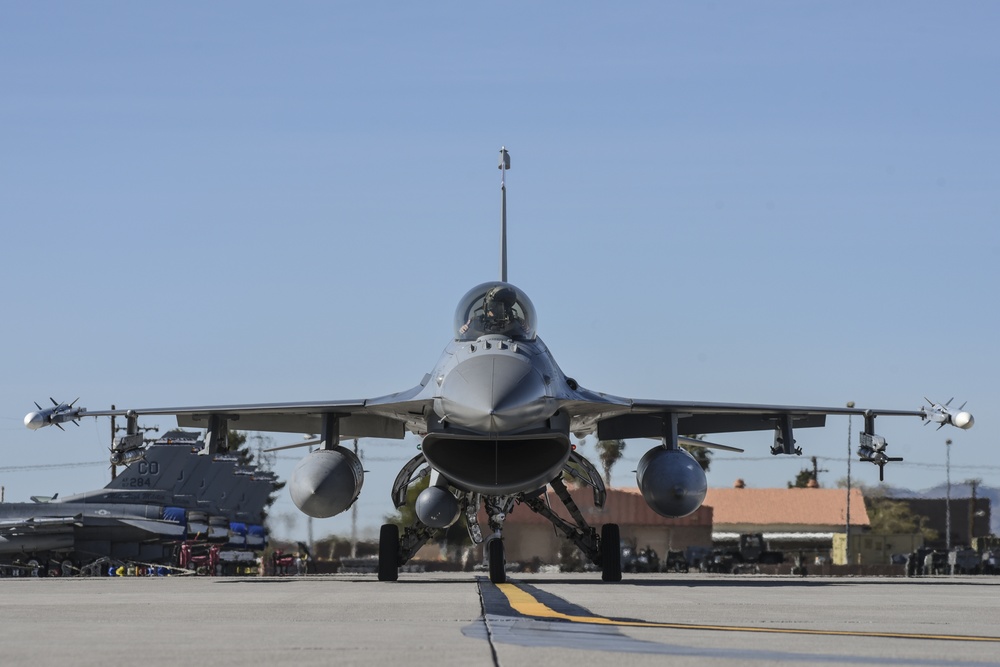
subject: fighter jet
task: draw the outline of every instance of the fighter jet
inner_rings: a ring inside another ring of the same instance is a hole
[[[242,430],[321,434],[323,447],[306,455],[288,480],[291,497],[300,510],[313,517],[330,517],[349,509],[362,491],[364,471],[354,452],[339,445],[342,438],[403,438],[407,431],[422,437],[420,452],[404,465],[390,491],[395,506],[404,505],[408,486],[429,475],[429,486],[416,497],[415,522],[401,533],[394,524],[381,527],[378,578],[385,581],[397,580],[399,570],[427,540],[464,517],[473,540],[480,544],[485,537],[476,517],[484,507],[490,532],[485,547],[492,582],[506,581],[503,534],[504,518],[520,505],[545,517],[601,570],[605,582],[622,579],[618,525],[590,526],[569,495],[562,478],[568,474],[592,488],[596,506],[604,506],[605,487],[594,466],[574,449],[570,438],[653,438],[660,442],[643,455],[636,470],[638,487],[649,506],[664,517],[683,517],[699,509],[705,497],[708,480],[695,459],[681,446],[691,435],[773,430],[772,454],[801,454],[793,436],[795,428],[824,426],[827,415],[859,415],[865,419],[858,456],[883,468],[889,461],[885,439],[875,434],[874,423],[878,416],[907,416],[966,429],[974,425],[971,413],[936,403],[914,410],[716,403],[619,397],[587,389],[562,371],[538,334],[536,310],[526,293],[507,280],[506,221],[506,173],[510,166],[509,152],[500,149],[501,231],[499,279],[472,287],[461,299],[454,314],[454,334],[438,361],[415,387],[390,395],[346,400],[89,411],[66,403],[29,413],[23,421],[31,430],[91,416],[175,415],[180,426],[207,428],[210,449],[222,449],[231,424]],[[550,488],[569,511],[569,520],[553,512],[546,497]]]
[[[85,570],[90,563],[102,557],[160,563],[172,562],[174,546],[182,540],[204,540],[222,544],[233,541],[234,529],[242,531],[242,544],[247,545],[247,531],[263,537],[263,513],[274,487],[274,476],[253,466],[238,466],[235,456],[211,456],[199,454],[204,443],[197,441],[197,434],[172,431],[154,443],[132,450],[131,462],[104,488],[67,496],[35,499],[33,503],[0,503],[0,561],[25,555],[41,561],[70,560]],[[111,455],[116,460],[121,460],[120,451]],[[263,539],[250,546],[263,547]]]

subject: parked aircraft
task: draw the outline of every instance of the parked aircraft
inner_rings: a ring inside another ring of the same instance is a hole
[[[637,468],[637,484],[649,506],[664,517],[682,517],[700,508],[708,488],[705,474],[693,457],[680,447],[691,435],[763,430],[773,430],[772,454],[801,454],[793,436],[795,428],[824,426],[826,415],[858,415],[864,417],[858,456],[883,468],[889,461],[885,439],[874,432],[874,421],[878,416],[906,416],[965,429],[974,424],[970,412],[935,403],[917,410],[904,410],[721,403],[625,398],[586,389],[562,371],[536,331],[536,311],[527,294],[507,280],[505,176],[510,165],[508,151],[500,149],[502,207],[499,279],[475,286],[460,300],[454,316],[454,335],[433,369],[414,387],[398,393],[366,399],[91,411],[66,403],[27,414],[24,424],[33,429],[92,416],[175,415],[180,426],[206,427],[211,450],[223,449],[231,423],[243,430],[322,434],[323,448],[306,455],[288,480],[292,499],[303,512],[314,517],[330,517],[352,506],[362,489],[364,470],[354,453],[338,444],[342,438],[403,438],[407,430],[422,437],[421,451],[400,470],[391,490],[394,505],[403,506],[408,486],[429,475],[429,486],[416,497],[416,521],[401,534],[394,524],[381,527],[378,578],[395,581],[399,570],[433,534],[464,517],[474,542],[484,541],[476,514],[485,506],[490,533],[485,545],[491,581],[505,582],[503,528],[506,516],[519,504],[545,517],[601,570],[605,582],[621,579],[619,528],[614,523],[592,528],[572,501],[562,480],[565,473],[592,487],[597,506],[603,506],[606,495],[600,475],[571,445],[571,437],[654,438],[661,441],[642,457]],[[571,519],[554,514],[545,498],[548,487],[564,502]]]
[[[105,488],[62,497],[35,497],[33,503],[0,503],[0,563],[16,558],[52,563],[66,560],[79,570],[102,558],[169,564],[174,560],[174,548],[183,540],[205,541],[224,544],[236,538],[246,546],[248,533],[261,537],[259,547],[263,547],[263,512],[276,481],[272,474],[239,465],[235,456],[198,454],[204,443],[197,440],[197,434],[174,431],[148,446],[137,448],[125,468]]]

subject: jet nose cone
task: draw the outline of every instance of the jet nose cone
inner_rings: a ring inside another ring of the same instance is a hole
[[[444,414],[452,423],[480,431],[499,432],[512,430],[526,426],[552,415],[544,381],[527,359],[507,354],[484,354],[463,361],[447,374],[441,386],[441,402]]]

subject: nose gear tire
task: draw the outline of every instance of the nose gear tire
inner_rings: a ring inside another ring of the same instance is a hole
[[[489,541],[487,545],[490,577],[491,582],[495,584],[506,583],[505,560],[505,551],[502,539],[494,539]]]

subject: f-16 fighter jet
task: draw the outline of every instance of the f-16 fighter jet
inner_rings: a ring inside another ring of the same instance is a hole
[[[416,497],[416,522],[401,533],[393,524],[381,528],[378,578],[395,581],[399,569],[434,533],[464,519],[475,542],[485,539],[477,517],[482,506],[488,521],[486,552],[492,582],[505,582],[503,529],[506,516],[519,504],[544,516],[600,569],[605,582],[622,578],[618,525],[589,526],[561,481],[566,473],[592,487],[596,505],[602,506],[606,497],[604,485],[594,466],[572,448],[571,439],[596,434],[600,439],[649,438],[660,440],[638,462],[637,484],[649,506],[664,517],[682,517],[699,509],[708,485],[702,468],[682,446],[690,436],[756,430],[773,432],[772,454],[800,454],[793,435],[796,428],[824,426],[827,415],[857,415],[865,418],[858,456],[881,467],[896,459],[886,454],[886,441],[873,430],[876,417],[903,416],[966,429],[973,425],[973,416],[963,409],[934,403],[916,410],[718,403],[619,397],[584,388],[557,365],[554,357],[538,335],[536,310],[526,293],[507,280],[506,225],[506,172],[510,165],[508,152],[501,148],[501,238],[499,279],[472,287],[459,302],[454,315],[454,334],[438,361],[416,386],[391,395],[343,400],[91,411],[63,403],[28,414],[24,424],[33,429],[92,416],[174,414],[180,426],[207,428],[210,447],[223,447],[227,429],[321,434],[323,448],[308,454],[296,467],[288,483],[293,502],[312,517],[330,517],[349,509],[362,490],[364,471],[355,453],[339,445],[342,438],[403,438],[408,431],[422,437],[421,452],[403,466],[390,492],[397,507],[404,505],[408,486],[429,475],[429,486]],[[553,513],[543,495],[549,486],[567,506],[571,520]]]

